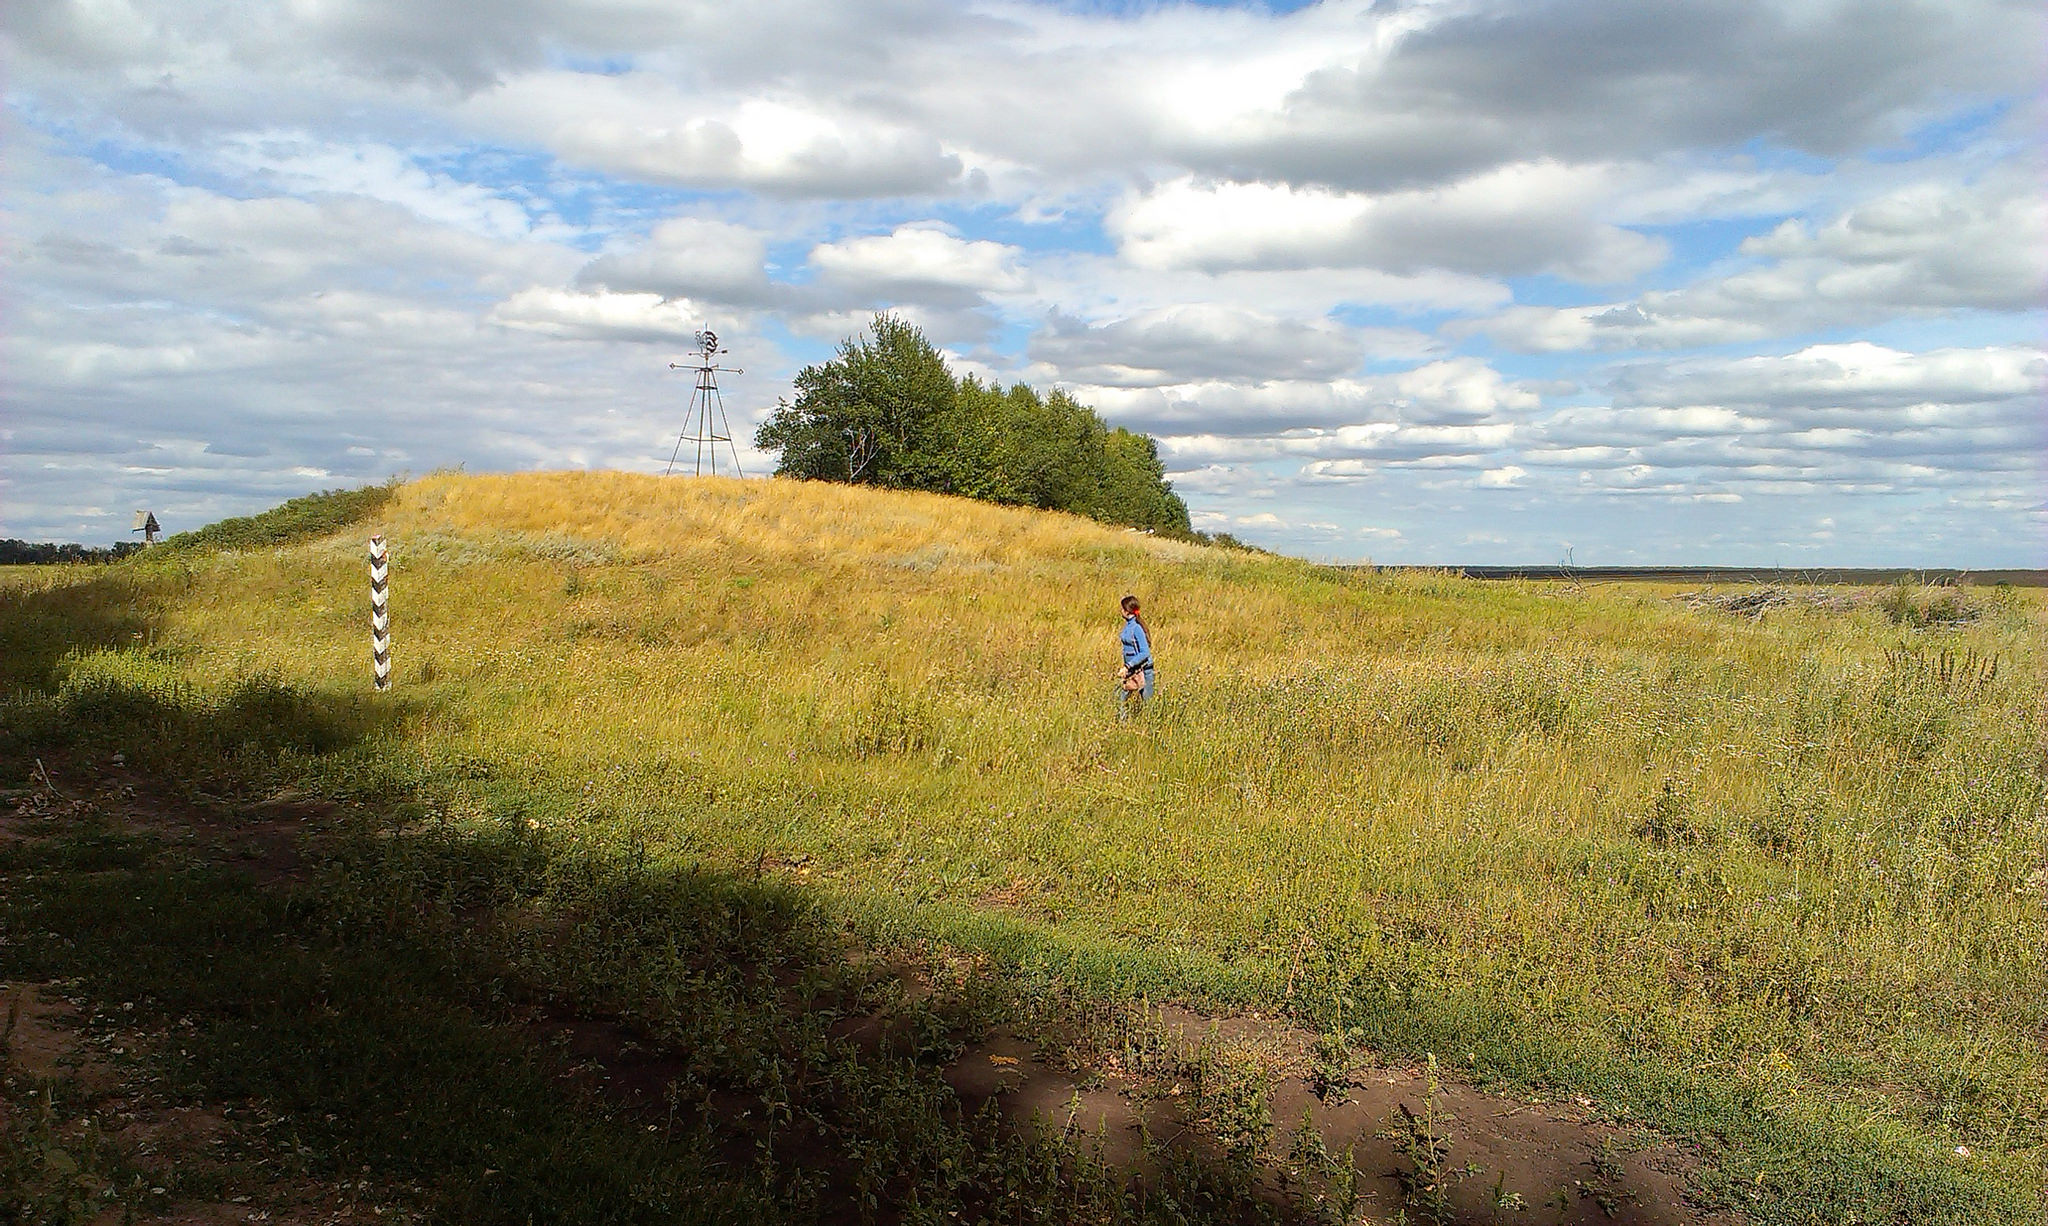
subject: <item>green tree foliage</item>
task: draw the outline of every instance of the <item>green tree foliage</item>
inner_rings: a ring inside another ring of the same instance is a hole
[[[104,563],[124,557],[143,547],[139,541],[121,541],[107,547],[91,546],[74,543],[32,542],[12,538],[0,541],[0,566],[19,565]]]
[[[833,360],[805,368],[797,377],[795,402],[782,402],[756,435],[755,446],[779,453],[777,475],[953,493],[993,502],[1073,512],[1108,522],[1185,535],[1191,532],[1187,507],[1171,490],[1153,438],[1106,425],[1094,411],[1060,390],[1044,396],[1024,383],[1009,386],[953,377],[943,358],[917,327],[887,313],[876,316],[864,335],[844,340]]]
[[[781,452],[777,475],[908,488],[945,488],[938,427],[953,411],[956,387],[944,360],[919,329],[889,314],[878,315],[864,336],[845,339],[834,360],[804,368],[795,379],[796,402],[783,402],[756,435],[756,447]]]

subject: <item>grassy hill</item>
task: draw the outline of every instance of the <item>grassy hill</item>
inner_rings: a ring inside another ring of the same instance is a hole
[[[1900,600],[1774,610],[1760,621],[1684,606],[1654,584],[1593,588],[1353,572],[1151,538],[1065,516],[829,485],[586,474],[427,477],[378,496],[286,509],[291,526],[161,549],[101,571],[17,576],[0,593],[0,676],[12,751],[83,736],[163,775],[404,803],[451,830],[525,828],[679,867],[775,876],[877,945],[935,939],[1021,982],[1093,999],[1175,999],[1280,1014],[1359,1050],[1439,1062],[1478,1085],[1577,1097],[1700,1146],[1709,1164],[1694,1193],[1766,1221],[2039,1221],[2048,1093],[2048,813],[2044,813],[2044,607],[2035,594],[1977,591],[1959,623],[1916,627]],[[1143,597],[1160,665],[1160,697],[1130,725],[1112,719],[1118,596]],[[363,537],[391,540],[396,690],[369,694]]]

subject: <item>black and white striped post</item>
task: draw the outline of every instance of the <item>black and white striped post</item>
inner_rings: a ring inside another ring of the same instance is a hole
[[[374,684],[377,691],[389,690],[391,684],[390,629],[388,606],[388,552],[383,535],[375,535],[369,539],[369,557]]]

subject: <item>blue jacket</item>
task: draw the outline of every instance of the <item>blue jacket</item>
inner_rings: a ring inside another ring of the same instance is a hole
[[[1152,666],[1149,639],[1143,627],[1136,618],[1127,614],[1120,636],[1124,666],[1127,670],[1139,665]]]

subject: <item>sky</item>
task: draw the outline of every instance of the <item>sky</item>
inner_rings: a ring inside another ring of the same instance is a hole
[[[661,472],[682,427],[691,378],[668,369],[708,324],[730,349],[721,389],[743,443],[809,364],[886,308],[913,320],[963,373],[1066,389],[1113,423],[1153,434],[1198,527],[1319,560],[1436,563],[2048,566],[2048,192],[2043,192],[2044,16],[2038,0],[1326,0],[1316,5],[601,0],[13,0],[0,9],[0,537],[123,540],[139,508],[175,532],[308,492],[459,466],[471,472],[576,467]],[[773,457],[741,448],[748,473],[768,472]]]

